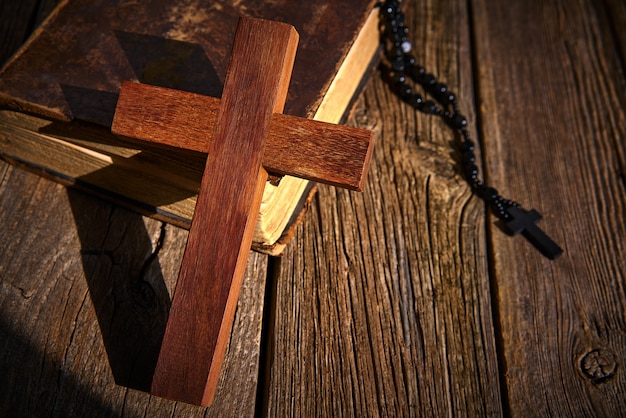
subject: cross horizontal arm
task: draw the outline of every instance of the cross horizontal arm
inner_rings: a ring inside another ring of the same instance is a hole
[[[374,139],[371,131],[276,113],[271,116],[269,135],[266,140],[266,150],[262,163],[266,170],[273,173],[298,177],[359,191],[363,188],[373,149]],[[197,94],[137,83],[125,82],[122,86],[112,127],[113,133],[142,140],[206,153],[210,146],[220,104],[220,99]]]

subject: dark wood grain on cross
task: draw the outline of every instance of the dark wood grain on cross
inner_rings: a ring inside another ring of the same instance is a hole
[[[289,25],[255,19],[241,19],[238,26],[221,100],[178,91],[125,82],[121,90],[112,130],[117,134],[207,152],[207,159],[186,248],[151,389],[154,395],[206,406],[212,401],[231,328],[238,296],[267,177],[267,169],[277,173],[294,175],[355,189],[362,187],[371,156],[373,143],[371,132],[282,115],[297,44],[297,32]]]

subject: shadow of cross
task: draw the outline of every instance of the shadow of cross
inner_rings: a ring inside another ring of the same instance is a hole
[[[267,171],[298,176],[353,189],[361,189],[368,168],[373,146],[372,132],[282,115],[298,39],[296,30],[287,24],[243,17],[238,24],[221,100],[169,89],[132,83],[123,83],[112,127],[115,134],[207,152],[207,159],[186,248],[151,388],[154,395],[206,406],[212,401],[227,343],[263,191],[268,176]]]

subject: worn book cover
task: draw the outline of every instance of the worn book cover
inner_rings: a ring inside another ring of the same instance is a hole
[[[378,49],[378,24],[373,0],[329,0],[310,2],[246,0],[240,1],[160,0],[149,2],[122,0],[77,0],[62,2],[29,40],[0,71],[0,156],[9,162],[187,228],[192,216],[204,162],[203,154],[166,148],[116,137],[110,131],[120,86],[123,81],[133,81],[213,96],[220,97],[238,18],[245,16],[281,21],[294,25],[301,36],[284,113],[338,123],[349,104]],[[255,248],[278,254],[288,239],[312,187],[310,182],[289,177],[273,177],[267,185],[255,233]]]

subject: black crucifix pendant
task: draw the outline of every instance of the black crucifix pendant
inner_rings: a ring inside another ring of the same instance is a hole
[[[541,219],[541,215],[534,209],[527,211],[515,206],[511,206],[506,211],[511,218],[503,224],[505,228],[510,234],[517,234],[521,232],[541,253],[550,259],[555,259],[564,251],[542,231],[535,223]]]

